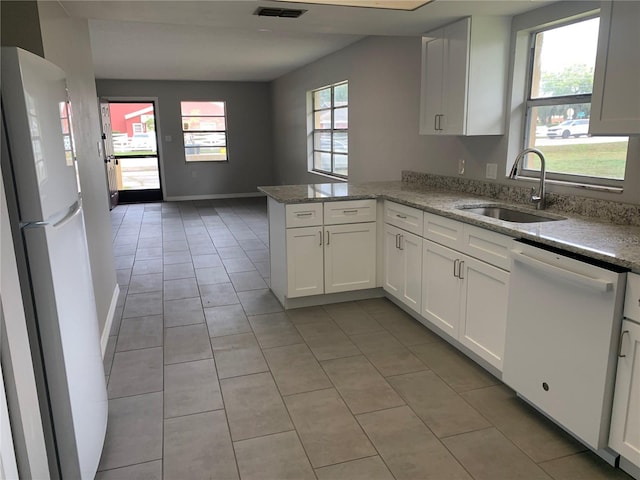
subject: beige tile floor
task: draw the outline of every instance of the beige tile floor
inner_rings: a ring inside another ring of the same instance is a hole
[[[624,473],[610,467],[515,397],[513,392],[387,300],[379,299],[284,311],[269,291],[268,230],[264,198],[119,206],[112,211],[114,249],[121,295],[105,361],[109,400],[109,424],[97,479],[321,479],[509,480],[514,479],[629,479]]]

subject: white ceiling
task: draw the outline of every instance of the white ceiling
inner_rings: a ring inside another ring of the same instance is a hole
[[[466,15],[513,15],[540,7],[550,0],[436,0],[414,11],[402,11],[278,2],[266,0],[152,1],[132,1],[58,0],[70,16],[88,18],[96,78],[127,79],[249,81],[269,81],[344,47],[368,35],[417,35]],[[260,6],[308,9],[299,19],[260,17],[252,14]]]

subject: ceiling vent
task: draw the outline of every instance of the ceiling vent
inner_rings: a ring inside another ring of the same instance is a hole
[[[290,18],[298,18],[308,10],[296,9],[273,8],[269,7],[259,7],[254,13],[254,15],[271,17]]]

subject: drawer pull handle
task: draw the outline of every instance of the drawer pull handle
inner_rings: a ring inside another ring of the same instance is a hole
[[[322,246],[323,244],[323,237],[321,229],[318,233],[319,233],[319,246]]]
[[[624,339],[625,334],[629,334],[629,330],[626,330],[622,332],[620,338],[620,343],[619,347],[618,356],[620,358],[625,358],[626,356],[626,354],[622,354],[623,339]]]
[[[453,268],[453,273],[454,277],[459,278],[458,275],[458,265],[460,261],[459,259],[455,259],[454,261]]]
[[[327,234],[326,245],[329,246],[330,244],[330,233],[327,229],[326,234]]]
[[[396,234],[396,242],[395,246],[398,250],[399,248],[399,240],[400,234]]]
[[[458,271],[458,278],[462,279],[466,278],[463,275],[464,261],[460,261]]]
[[[350,210],[343,210],[343,213],[346,214],[357,214],[358,212],[358,210],[357,209],[354,209]]]
[[[396,218],[397,217],[401,219],[406,219],[407,217],[407,216],[399,214],[396,214]]]
[[[404,245],[403,247],[404,241],[404,235],[400,234],[399,239],[399,248],[400,250],[404,250]]]
[[[313,212],[299,212],[295,214],[297,215],[295,216],[300,217],[307,217],[313,215]]]

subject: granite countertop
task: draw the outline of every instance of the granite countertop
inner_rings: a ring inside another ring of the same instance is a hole
[[[356,184],[342,183],[258,187],[261,191],[278,202],[288,204],[313,202],[383,198],[436,214],[444,216],[518,238],[526,239],[622,267],[640,273],[640,226],[618,224],[557,211],[537,211],[521,204],[461,192],[430,188],[422,185],[399,181]],[[553,218],[563,218],[562,220],[532,223],[512,223],[458,209],[462,206],[482,205],[505,205],[517,210],[530,211]]]

